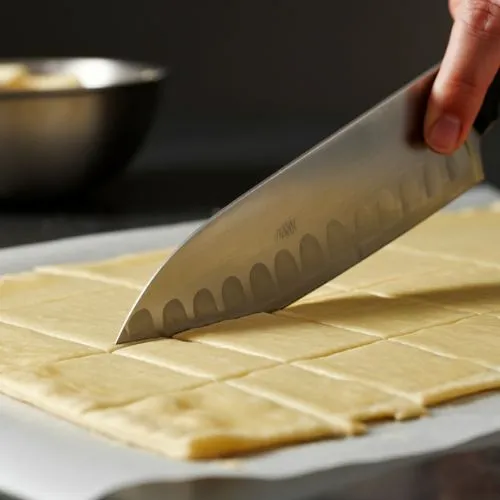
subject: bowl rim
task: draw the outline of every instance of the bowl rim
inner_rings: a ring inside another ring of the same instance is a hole
[[[138,72],[147,71],[151,73],[150,78],[144,79],[139,76],[135,79],[131,79],[127,81],[119,81],[109,84],[89,88],[84,87],[65,89],[43,90],[4,90],[0,91],[0,100],[23,99],[85,95],[95,93],[100,93],[115,89],[122,88],[137,87],[145,85],[160,84],[170,75],[170,71],[168,67],[160,64],[151,62],[118,58],[100,57],[20,57],[16,58],[0,58],[0,64],[30,64],[42,62],[53,63],[76,62],[80,61],[85,62],[105,62],[130,66],[135,68]]]

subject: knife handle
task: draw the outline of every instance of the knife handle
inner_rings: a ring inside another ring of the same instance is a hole
[[[487,132],[492,125],[496,122],[499,117],[500,109],[500,70],[496,75],[486,95],[479,113],[474,123],[474,127],[477,132],[482,135]]]

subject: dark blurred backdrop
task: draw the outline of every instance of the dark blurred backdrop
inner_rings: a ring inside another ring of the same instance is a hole
[[[321,0],[155,0],[128,1],[106,0],[28,2],[20,0],[3,5],[0,35],[0,56],[105,56],[156,61],[168,64],[172,72],[157,123],[134,168],[168,171],[171,176],[215,172],[229,182],[249,173],[275,169],[338,128],[441,58],[450,26],[446,0],[391,0],[361,1]],[[485,148],[490,177],[500,165],[500,142],[497,135],[489,138]]]

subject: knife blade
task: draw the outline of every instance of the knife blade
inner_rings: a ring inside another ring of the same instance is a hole
[[[422,137],[423,121],[428,96],[437,71],[434,67],[357,119],[310,150],[220,211],[189,238],[166,262],[150,280],[130,312],[117,339],[118,344],[163,336],[168,337],[185,330],[260,312],[271,312],[283,308],[349,269],[427,218],[483,179],[483,169],[479,146],[480,133],[472,131],[463,147],[451,156],[438,155],[427,148]],[[484,112],[480,132],[496,118]]]

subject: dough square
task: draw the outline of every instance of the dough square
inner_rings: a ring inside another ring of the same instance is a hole
[[[389,338],[407,333],[431,326],[453,322],[471,315],[465,312],[451,310],[427,302],[406,299],[381,297],[361,292],[353,292],[329,301],[303,304],[289,307],[277,313],[284,316],[299,318],[323,324],[349,329],[382,338]]]
[[[359,333],[326,326],[276,315],[264,314],[255,315],[216,324],[182,333],[177,335],[179,339],[204,343],[219,347],[231,349],[284,362],[330,354],[374,341],[373,337]]]
[[[32,329],[59,338],[85,344],[100,349],[108,350],[115,347],[115,341],[125,318],[138,296],[138,292],[128,288],[110,285],[106,285],[103,289],[85,294],[73,295],[66,298],[0,312],[0,320],[12,324]]]
[[[84,417],[86,425],[120,440],[178,459],[203,459],[238,455],[243,453],[335,436],[335,429],[323,421],[279,405],[271,401],[251,395],[222,383],[214,383],[192,390],[149,398],[118,408],[105,409],[87,413]]]
[[[457,310],[473,313],[486,313],[500,307],[500,269],[471,264],[466,266],[457,263],[450,267],[430,273],[421,275],[412,275],[404,276],[389,282],[372,285],[369,291],[380,295],[422,300]]]
[[[339,427],[346,434],[355,434],[358,422],[388,418],[403,419],[422,415],[423,408],[408,399],[390,394],[355,381],[336,379],[304,370],[297,366],[283,365],[249,374],[250,375],[227,382],[228,384],[272,400],[282,405],[290,407],[302,412],[313,415]]]
[[[500,369],[500,319],[492,316],[484,315],[472,317],[449,325],[436,327],[399,337],[395,341],[443,355],[467,360],[478,363],[491,368]]]
[[[149,396],[192,388],[207,382],[203,379],[182,374],[164,368],[108,353],[104,353],[80,358],[51,363],[28,370],[7,372],[0,375],[0,388],[7,394],[64,416],[77,416],[92,409],[122,405]]]
[[[330,281],[305,296],[297,300],[294,305],[305,303],[327,301],[345,293],[345,289],[334,285]]]
[[[245,354],[234,350],[215,347],[211,345],[198,342],[188,342],[175,339],[156,339],[146,342],[118,349],[113,353],[170,368],[176,371],[196,376],[217,380],[243,375],[250,372],[275,365],[275,362],[267,358]]]
[[[27,329],[14,326],[0,322],[0,373],[11,370],[30,368],[57,361],[85,356],[98,353],[98,350],[80,344],[58,339],[39,333]]]
[[[62,275],[76,276],[134,288],[141,289],[146,285],[160,267],[173,252],[175,250],[171,248],[165,250],[122,256],[116,258],[103,261],[78,264],[67,264],[41,267],[37,270],[47,273]]]
[[[490,263],[499,266],[498,249],[500,242],[500,219],[497,213],[482,211],[480,212],[470,212],[458,214],[436,214],[401,237],[393,244],[394,248],[403,248],[429,253],[439,254],[448,258],[473,262]]]
[[[430,272],[448,265],[447,261],[435,256],[421,254],[417,254],[388,247],[384,248],[373,254],[333,280],[331,281],[334,285],[348,290],[363,289],[370,285],[377,283],[383,283],[403,275]]]
[[[500,387],[500,373],[466,361],[444,357],[396,342],[388,341],[380,341],[373,344],[319,359],[296,362],[296,365],[325,375],[355,380],[391,393],[410,398],[420,405],[432,405],[470,394]]]
[[[103,288],[102,284],[83,279],[73,277],[55,276],[46,275],[33,272],[28,272],[20,274],[4,276],[0,277],[0,311],[58,300],[69,296],[73,296],[98,290]]]

